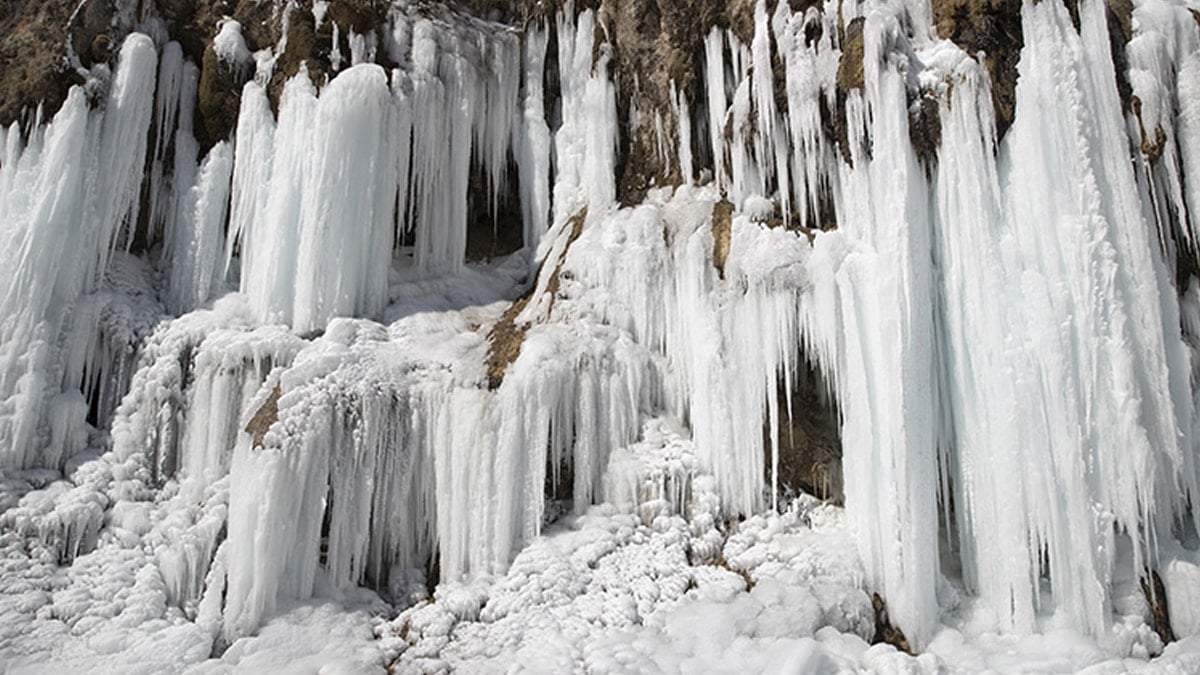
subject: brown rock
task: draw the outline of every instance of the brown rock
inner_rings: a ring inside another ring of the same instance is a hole
[[[731,243],[731,222],[733,210],[733,204],[724,198],[714,205],[712,216],[713,262],[721,279],[725,279],[725,266]]]
[[[43,113],[46,118],[51,117],[63,103],[70,85],[82,82],[68,66],[65,30],[76,4],[70,0],[0,0],[0,125],[7,125],[17,120],[31,121],[24,116],[31,115],[39,104],[44,104]]]
[[[234,64],[226,63],[219,58],[210,43],[204,52],[197,96],[195,134],[202,152],[230,136],[237,123],[242,87],[253,73],[240,71]]]
[[[1015,110],[1015,88],[1018,74],[1017,67],[1023,43],[1020,0],[934,0],[932,7],[934,19],[939,37],[951,40],[969,54],[976,56],[982,51],[983,63],[991,76],[993,101],[998,141],[1006,133],[1012,122]]]
[[[280,386],[276,385],[260,408],[249,421],[245,429],[247,433],[251,434],[254,448],[262,447],[266,433],[278,419],[278,402],[282,394]]]
[[[533,288],[529,293],[516,300],[502,315],[488,334],[489,350],[485,360],[488,388],[495,391],[502,383],[507,369],[519,356],[524,337],[530,327],[529,323],[518,321],[518,317],[532,298]],[[554,264],[548,271],[550,275],[545,292],[549,295],[551,308],[558,293],[563,263],[571,244],[581,235],[583,226],[586,221],[587,211],[586,207],[571,218],[567,223],[571,230],[567,244],[558,260],[552,262],[548,260],[542,265]],[[547,273],[547,268],[543,266],[543,273]]]
[[[844,488],[839,413],[826,392],[824,379],[816,369],[807,364],[799,375],[791,393],[791,408],[786,410],[785,383],[780,382],[777,392],[781,406],[777,429],[779,446],[778,483],[775,488],[786,492],[804,492],[836,504],[844,502]],[[772,478],[770,428],[764,428],[764,447],[766,454],[766,479],[769,483]]]

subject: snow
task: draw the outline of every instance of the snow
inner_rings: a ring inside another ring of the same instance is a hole
[[[225,20],[213,39],[212,47],[218,58],[236,72],[243,72],[254,59],[246,44],[242,34],[242,27],[240,23],[234,20]]]

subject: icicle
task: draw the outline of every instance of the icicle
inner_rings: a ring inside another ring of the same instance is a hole
[[[371,316],[381,311],[387,301],[387,279],[393,241],[392,210],[395,204],[396,168],[392,146],[391,114],[392,98],[383,69],[373,65],[360,65],[345,71],[328,84],[317,106],[315,124],[311,132],[315,143],[302,190],[298,196],[301,201],[297,269],[294,285],[294,327],[300,330],[320,329],[333,316]]]
[[[821,116],[822,103],[832,110],[836,105],[835,84],[839,55],[831,43],[836,27],[821,14],[814,11],[794,14],[784,21],[776,21],[775,36],[785,65],[787,100],[787,119],[789,134],[795,149],[791,154],[790,178],[794,208],[800,213],[800,227],[817,228],[823,224],[814,220],[821,215],[821,200],[824,195],[839,196],[840,192],[833,184],[837,177],[838,159],[826,137]],[[813,45],[808,45],[806,36],[813,24],[820,26],[820,36]]]
[[[691,120],[688,102],[685,96],[677,90],[673,79],[670,86],[672,104],[676,115],[678,128],[678,142],[677,153],[682,181],[686,184],[692,184],[695,176],[694,172],[691,142]]]
[[[556,151],[553,224],[560,224],[587,205],[594,215],[603,212],[615,199],[615,161],[617,126],[615,87],[608,77],[609,49],[601,45],[599,59],[593,64],[593,42],[595,30],[595,17],[591,9],[580,12],[576,21],[572,22],[573,4],[569,4],[557,17],[562,124],[555,134],[554,143]]]
[[[279,120],[275,127],[269,186],[257,188],[266,193],[265,210],[251,221],[237,209],[246,207],[248,198],[238,191],[234,193],[234,212],[242,238],[244,262],[242,266],[241,289],[247,296],[256,314],[265,322],[291,322],[293,318],[293,295],[297,274],[296,261],[299,255],[299,234],[301,211],[301,198],[305,185],[305,168],[311,157],[316,104],[315,91],[304,69],[286,84],[281,98]],[[266,104],[265,94],[261,97],[247,84],[252,100],[251,105]],[[265,169],[254,170],[251,164],[246,180],[263,173]],[[265,123],[259,123],[258,132],[264,129]],[[239,177],[239,188],[244,185]]]
[[[246,243],[254,237],[254,223],[266,219],[274,149],[275,121],[271,113],[265,89],[256,82],[248,82],[243,89],[236,134],[235,161],[232,182],[228,234],[222,275],[228,273],[236,244],[242,244],[241,265],[243,269],[265,270],[265,266],[254,262],[252,247]],[[242,291],[248,289],[243,278]]]
[[[864,91],[852,91],[845,106],[854,167],[842,166],[843,209],[837,235],[816,238],[810,269],[815,281],[804,326],[826,372],[835,372],[843,421],[842,432],[847,516],[866,567],[867,581],[887,599],[889,612],[914,645],[923,645],[931,637],[936,619],[937,536],[933,325],[928,190],[909,139],[905,73],[901,57],[886,50],[905,35],[895,15],[871,13],[864,24]],[[860,140],[866,134],[876,161],[869,161]]]
[[[1056,607],[1076,625],[1096,635],[1107,629],[1111,610],[1108,596],[1115,558],[1114,525],[1134,539],[1134,564],[1138,571],[1181,507],[1169,495],[1195,493],[1195,470],[1186,430],[1191,428],[1191,404],[1186,377],[1188,358],[1179,333],[1179,310],[1151,227],[1142,219],[1135,179],[1124,148],[1125,138],[1111,62],[1090,56],[1108,42],[1103,4],[1089,1],[1080,6],[1081,30],[1077,35],[1062,5],[1026,6],[1023,17],[1026,40],[1017,92],[1017,114],[999,161],[999,180],[1005,191],[1004,240],[1007,253],[999,258],[1002,290],[982,289],[988,305],[977,310],[1003,320],[1004,347],[981,348],[973,336],[963,358],[992,354],[1016,359],[986,370],[1025,373],[1006,396],[1007,384],[981,404],[960,388],[956,407],[965,415],[1001,414],[1006,400],[1013,411],[991,428],[972,423],[959,427],[962,499],[970,505],[966,536],[975,539],[964,556],[1001,626],[1021,631],[1033,630],[1040,571],[1050,575]],[[947,310],[951,330],[972,330],[969,313],[957,329],[958,307]],[[978,381],[979,365],[958,374],[957,387]],[[944,227],[956,234],[986,228],[962,228],[957,218]],[[999,566],[1001,549],[1008,566]]]
[[[518,160],[523,220],[523,242],[528,249],[536,251],[543,235],[547,231],[550,212],[550,160],[551,138],[544,115],[544,72],[547,43],[546,29],[544,25],[528,29],[525,37],[524,64],[525,82],[521,123],[521,139]]]
[[[57,349],[67,330],[94,332],[94,327],[70,321],[71,307],[82,293],[93,291],[101,279],[123,226],[133,222],[153,108],[157,57],[152,41],[144,35],[132,34],[124,42],[104,110],[89,113],[82,89],[73,88],[59,113],[43,132],[39,130],[16,161],[8,160],[0,170],[0,211],[6,214],[0,241],[7,242],[0,254],[0,264],[10,272],[0,290],[0,348],[0,465],[11,467],[35,466],[46,440],[42,435],[50,400],[57,395],[64,361],[69,357]],[[14,156],[18,137],[9,138],[9,155]]]
[[[223,282],[222,254],[225,247],[224,232],[229,200],[231,178],[233,167],[233,153],[227,141],[216,144],[204,159],[195,185],[182,203],[182,217],[174,223],[176,228],[168,233],[165,246],[170,252],[168,310],[180,315],[199,306],[213,297]]]
[[[724,49],[725,50],[724,32],[714,27],[705,39],[705,64],[708,122],[714,169],[714,182],[722,188],[727,184],[727,154],[724,139],[728,109],[726,93]]]

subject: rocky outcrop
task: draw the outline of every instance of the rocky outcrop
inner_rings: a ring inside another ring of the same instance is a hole
[[[30,122],[28,118],[41,103],[44,115],[51,115],[62,105],[71,84],[82,83],[82,78],[75,74],[68,61],[68,46],[64,36],[76,5],[69,0],[0,0],[0,126],[20,120]],[[107,41],[96,40],[97,52],[107,49]],[[90,48],[84,55],[91,57]]]
[[[837,504],[843,503],[844,497],[839,415],[823,377],[813,366],[804,365],[790,393],[790,408],[780,411],[777,430],[779,450],[777,488],[787,494],[802,491]],[[764,427],[764,447],[767,453],[765,464],[768,472],[766,479],[770,483],[772,467],[770,429]],[[781,409],[788,399],[781,382],[778,393]]]
[[[998,138],[1002,137],[1013,121],[1016,97],[1017,66],[1024,43],[1021,27],[1021,0],[933,0],[932,7],[938,37],[951,40],[970,55],[983,54],[982,61],[991,76],[993,104]]]
[[[235,123],[242,85],[253,73],[238,72],[216,56],[211,45],[224,19],[238,20],[249,51],[279,47],[267,90],[276,106],[284,82],[304,68],[319,88],[350,58],[350,35],[378,33],[387,27],[390,3],[386,0],[331,0],[319,21],[309,0],[288,4],[250,0],[159,0],[129,9],[122,0],[87,0],[77,7],[68,0],[0,0],[0,124],[11,123],[43,103],[46,117],[56,112],[70,86],[83,81],[77,71],[108,62],[113,46],[135,25],[157,19],[201,69],[196,135],[202,150],[229,136]],[[635,2],[576,2],[576,8],[597,7],[597,49],[611,54],[611,74],[617,85],[620,137],[618,141],[618,198],[625,204],[639,203],[650,187],[681,183],[677,100],[701,101],[702,41],[712,28],[728,28],[744,45],[753,41],[755,0],[639,0]],[[970,54],[980,54],[991,75],[998,133],[1001,137],[1012,121],[1018,60],[1021,48],[1020,3],[1015,0],[937,0],[931,4],[939,37],[952,40]],[[563,3],[527,0],[464,0],[456,6],[473,15],[521,26],[555,15]],[[842,57],[837,74],[838,104],[848,92],[863,85],[862,18],[839,24]],[[938,142],[936,104],[918,95],[914,99],[913,142],[923,160],[932,161]],[[1108,8],[1116,58],[1123,62],[1123,44],[1130,38],[1128,1],[1118,0]],[[841,105],[825,112],[827,131],[847,161],[850,155]],[[772,38],[777,104],[784,104],[782,61]],[[554,99],[554,44],[549,50],[547,105]],[[793,12],[818,6],[809,0],[789,0]],[[1118,70],[1123,99],[1129,101],[1123,68]],[[393,65],[382,48],[374,56],[381,65]],[[697,133],[692,142],[703,152]]]

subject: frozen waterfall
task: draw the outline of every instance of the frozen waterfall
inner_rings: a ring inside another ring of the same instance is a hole
[[[1024,2],[1012,127],[998,129],[992,73],[982,57],[940,38],[924,0],[832,1],[793,12],[788,3],[756,1],[749,42],[732,26],[699,37],[696,85],[672,93],[658,114],[662,157],[676,157],[682,184],[653,184],[638,205],[621,205],[622,126],[605,13],[568,4],[520,29],[415,7],[390,12],[387,68],[367,58],[363,35],[350,65],[319,82],[304,67],[275,93],[268,85],[278,52],[250,55],[234,21],[222,27],[228,56],[248,71],[232,136],[202,149],[195,133],[198,70],[178,44],[133,32],[123,42],[112,73],[73,89],[54,118],[0,130],[0,465],[6,471],[52,469],[58,486],[26,499],[0,525],[52,543],[65,565],[95,542],[129,502],[156,512],[157,558],[172,601],[217,641],[254,632],[283,603],[362,586],[390,592],[426,575],[462,583],[503,574],[556,509],[636,501],[639,489],[683,512],[692,496],[683,473],[648,479],[629,468],[646,428],[664,418],[690,435],[688,468],[712,477],[713,509],[728,521],[778,507],[784,438],[798,379],[810,364],[837,404],[848,528],[863,561],[864,583],[918,650],[932,641],[951,584],[966,592],[991,630],[1028,634],[1045,618],[1098,637],[1112,626],[1118,581],[1164,571],[1168,595],[1195,593],[1200,282],[1180,260],[1195,260],[1200,209],[1200,26],[1189,6],[1167,0],[1136,0],[1128,45],[1116,41],[1102,0]],[[520,253],[483,263],[467,260],[468,228],[518,199]],[[932,148],[913,142],[928,124],[937,126]],[[662,134],[661,115],[675,115],[675,138]],[[1182,609],[1176,631],[1200,630]]]

